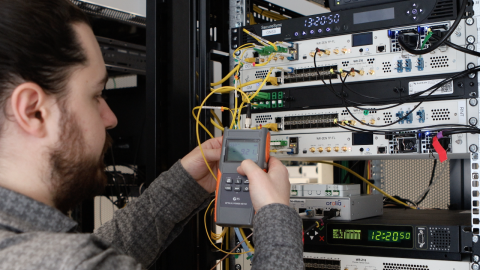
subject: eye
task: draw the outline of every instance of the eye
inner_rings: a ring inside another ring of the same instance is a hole
[[[98,100],[101,99],[107,100],[107,97],[105,93],[105,90],[104,90],[99,94],[94,97]]]

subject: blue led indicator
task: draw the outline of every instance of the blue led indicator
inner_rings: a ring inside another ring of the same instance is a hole
[[[318,33],[322,33],[322,29],[318,29]]]
[[[314,34],[316,32],[314,30],[310,30],[310,34]]]
[[[297,36],[300,34],[297,32],[295,32],[294,35]]]
[[[329,32],[332,30],[330,28],[326,28],[326,31]]]

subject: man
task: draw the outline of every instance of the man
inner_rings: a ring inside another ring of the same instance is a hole
[[[127,207],[117,211],[113,219],[92,234],[75,234],[76,223],[63,214],[81,201],[100,193],[106,184],[103,156],[107,148],[106,129],[115,127],[118,121],[101,95],[107,76],[101,52],[85,15],[67,0],[0,0],[0,205],[0,269],[139,269],[148,267],[181,231],[184,224],[208,203],[209,196],[215,189],[215,181],[208,171],[198,148],[193,151],[156,179],[144,193]],[[301,235],[301,222],[297,214],[288,207],[289,187],[286,169],[277,159],[271,158],[268,175],[250,161],[244,161],[238,171],[248,176],[251,183],[251,196],[256,213],[254,224],[256,251],[253,262],[253,269],[303,269]],[[221,141],[218,137],[202,144],[211,167],[217,166],[220,155]]]

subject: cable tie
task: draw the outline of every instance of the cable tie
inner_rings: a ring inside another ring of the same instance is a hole
[[[438,132],[436,136],[437,136],[438,140],[439,139],[443,138],[443,131],[439,131],[441,132]]]
[[[432,145],[437,153],[439,157],[440,162],[445,162],[443,161],[447,160],[447,154],[444,148],[443,148],[438,140],[437,136],[436,135],[433,139]]]
[[[252,63],[253,67],[255,67],[255,62]]]

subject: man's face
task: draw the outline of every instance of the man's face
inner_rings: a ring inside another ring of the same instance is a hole
[[[108,147],[106,140],[106,129],[113,128],[117,123],[117,119],[104,100],[101,95],[106,81],[107,75],[101,51],[90,27],[85,24],[78,24],[74,26],[81,44],[87,57],[87,64],[73,72],[67,86],[69,93],[65,100],[58,102],[58,106],[61,113],[59,124],[59,135],[58,142],[51,148],[50,157],[52,189],[55,206],[62,211],[65,212],[84,199],[96,195],[103,190],[106,184],[106,177],[104,171],[103,156]]]

